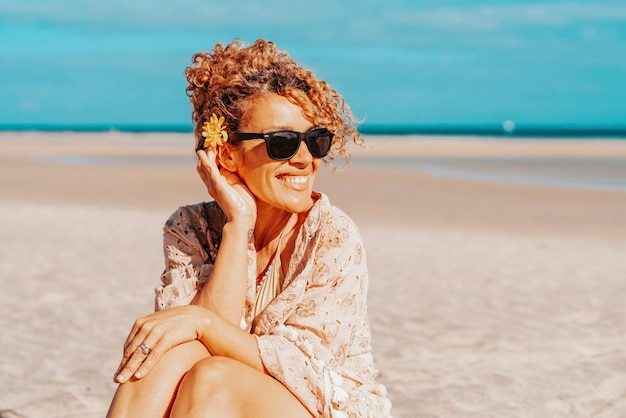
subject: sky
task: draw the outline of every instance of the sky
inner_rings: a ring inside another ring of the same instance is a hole
[[[400,1],[368,0],[299,2],[283,0],[264,1],[162,0],[0,0],[0,126],[31,125],[118,125],[177,126],[190,124],[190,112],[183,73],[193,53],[211,48],[215,42],[227,42],[237,37],[248,43],[260,38],[271,40],[342,93],[358,118],[371,126],[408,125],[498,125],[509,119],[518,125],[597,126],[626,127],[626,2],[622,0],[572,1],[482,1],[462,0]]]

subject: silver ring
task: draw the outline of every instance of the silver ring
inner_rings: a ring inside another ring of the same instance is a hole
[[[139,347],[144,355],[146,355],[150,354],[151,350],[151,348],[144,343],[142,342]]]

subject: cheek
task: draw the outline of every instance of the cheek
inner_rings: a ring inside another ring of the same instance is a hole
[[[237,157],[237,165],[242,168],[246,168],[250,170],[257,168],[264,164],[269,163],[273,161],[267,155],[264,141],[256,144],[250,143],[254,141],[245,141],[238,150]]]
[[[263,191],[272,180],[274,177],[275,168],[272,160],[271,160],[265,156],[261,158],[253,153],[251,154],[244,154],[240,160],[241,164],[239,164],[238,175],[255,195],[263,192]]]
[[[236,162],[237,172],[240,177],[244,180],[251,177],[250,173],[252,173],[258,169],[259,165],[258,159],[253,155],[254,153],[246,150],[241,147],[237,155]]]

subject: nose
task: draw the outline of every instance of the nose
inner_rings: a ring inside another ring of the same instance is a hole
[[[306,143],[302,140],[298,149],[296,153],[289,161],[293,164],[297,164],[308,165],[313,161],[313,157],[310,152]]]

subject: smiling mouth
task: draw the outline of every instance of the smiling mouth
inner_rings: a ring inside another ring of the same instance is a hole
[[[308,180],[308,176],[282,176],[278,179],[292,185],[302,185],[306,184]]]

